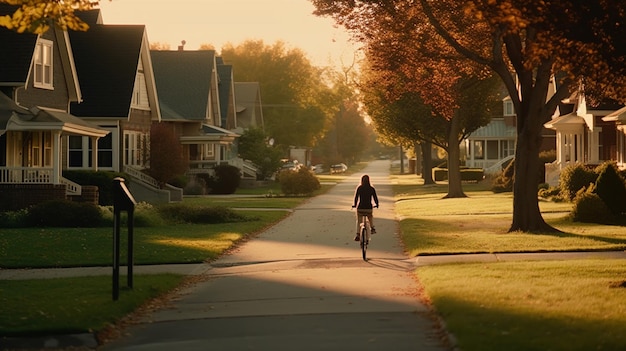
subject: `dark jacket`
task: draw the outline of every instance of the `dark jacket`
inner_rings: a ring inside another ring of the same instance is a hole
[[[361,185],[356,188],[353,207],[357,207],[357,209],[373,209],[372,202],[372,198],[377,207],[379,203],[375,188],[371,186],[365,185]]]

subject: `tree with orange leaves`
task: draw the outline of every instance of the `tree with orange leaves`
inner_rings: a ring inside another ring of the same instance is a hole
[[[456,53],[494,72],[500,77],[512,100],[517,116],[517,144],[515,158],[515,175],[512,223],[508,231],[540,232],[557,230],[545,222],[539,208],[537,195],[538,177],[540,170],[539,152],[543,125],[550,120],[560,102],[584,81],[586,95],[592,99],[610,98],[623,102],[626,98],[626,46],[618,45],[626,35],[626,2],[603,0],[582,2],[573,0],[416,0],[311,0],[317,9],[315,13],[322,16],[331,16],[339,23],[354,31],[364,43],[373,31],[395,31],[398,23],[403,23],[404,38],[423,50],[431,50],[429,43],[444,43]],[[432,41],[414,40],[427,33],[436,33]],[[555,93],[549,96],[550,86],[554,78],[557,84]]]
[[[0,4],[7,4],[15,7],[14,12],[9,15],[0,16],[0,26],[22,33],[27,32],[38,34],[46,32],[51,26],[55,26],[64,30],[69,30],[84,31],[88,29],[88,25],[79,18],[74,12],[77,11],[93,9],[99,4],[99,0],[0,0]]]

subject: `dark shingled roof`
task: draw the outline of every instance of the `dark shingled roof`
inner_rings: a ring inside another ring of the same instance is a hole
[[[71,104],[71,114],[82,117],[110,117],[119,118],[129,116],[132,97],[145,29],[144,25],[92,25],[87,32],[70,32],[70,40],[73,50],[76,68],[82,92],[83,102]]]
[[[157,92],[160,102],[160,106],[163,120],[176,120],[180,119],[195,120],[204,120],[207,116],[212,69],[215,52],[211,50],[189,51],[158,51],[152,50],[151,53],[153,69],[155,77]]]
[[[0,85],[23,85],[27,79],[37,39],[37,35],[26,33],[21,34],[7,29],[0,26]],[[0,15],[12,14],[17,7],[4,4],[0,4]]]

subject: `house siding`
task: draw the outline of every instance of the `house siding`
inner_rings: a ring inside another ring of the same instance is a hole
[[[47,31],[41,38],[53,41],[53,90],[34,87],[34,76],[31,72],[27,85],[25,89],[18,88],[16,95],[17,101],[20,105],[29,108],[37,106],[47,107],[64,111],[68,111],[69,104],[67,83],[65,79],[63,64],[61,58],[61,52],[55,37],[54,31]]]

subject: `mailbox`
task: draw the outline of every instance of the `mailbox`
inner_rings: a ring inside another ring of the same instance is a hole
[[[134,236],[134,210],[136,203],[134,198],[128,189],[123,178],[118,177],[113,179],[113,197],[114,219],[113,246],[113,273],[112,290],[113,300],[118,300],[119,296],[119,281],[120,259],[120,243],[121,235],[120,231],[121,223],[121,212],[126,211],[128,216],[127,217],[128,248],[127,253],[127,284],[129,288],[133,288],[133,270],[134,260],[133,256]]]

